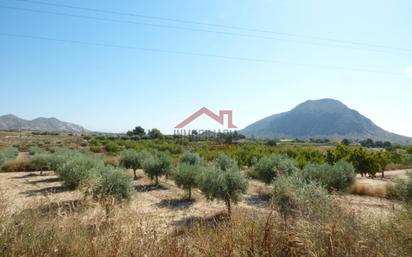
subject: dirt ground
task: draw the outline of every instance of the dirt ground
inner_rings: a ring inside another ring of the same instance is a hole
[[[154,187],[149,179],[144,175],[143,171],[138,171],[138,179],[134,183],[136,193],[129,204],[128,208],[133,211],[156,221],[166,227],[172,223],[184,222],[197,217],[210,216],[225,210],[225,206],[222,202],[212,201],[207,201],[198,190],[193,190],[193,200],[186,200],[184,191],[176,187],[173,181],[162,178],[160,187]],[[11,173],[0,173],[0,192],[9,202],[9,211],[14,212],[28,208],[32,208],[42,204],[69,202],[74,202],[83,198],[83,194],[78,191],[66,191],[62,186],[62,182],[55,176],[53,172],[49,172],[42,176],[37,172],[15,172]],[[395,201],[376,197],[353,195],[334,195],[333,198],[340,204],[361,215],[388,215],[394,208],[399,208],[399,204]],[[270,211],[270,200],[268,196],[270,192],[270,187],[256,180],[251,180],[248,191],[236,208],[257,210],[266,213]],[[387,172],[387,181],[376,179],[357,178],[357,183],[370,183],[375,184],[388,183],[390,177],[403,176],[406,171]]]

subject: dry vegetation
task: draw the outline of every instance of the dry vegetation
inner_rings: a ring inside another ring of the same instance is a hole
[[[352,256],[407,257],[412,256],[412,210],[401,202],[391,199],[388,189],[397,178],[403,179],[407,178],[405,170],[387,171],[384,179],[363,177],[357,176],[349,194],[332,192],[321,208],[313,203],[308,203],[303,211],[292,213],[287,217],[281,215],[280,209],[271,202],[272,186],[253,179],[249,179],[249,188],[238,205],[234,206],[231,218],[226,213],[225,203],[216,201],[207,201],[199,189],[193,188],[192,199],[187,199],[185,190],[178,188],[172,180],[162,177],[159,186],[155,185],[140,168],[136,173],[137,179],[133,181],[134,193],[131,199],[120,204],[108,201],[97,202],[79,190],[68,191],[63,185],[63,181],[52,171],[45,171],[42,176],[39,171],[26,171],[29,157],[27,152],[20,152],[18,157],[5,165],[11,169],[0,174],[0,256],[8,257],[25,256],[29,257],[48,256],[62,257],[71,256],[93,257],[100,256],[121,257],[154,256],[246,256],[250,257],[265,256],[330,256],[335,257]],[[63,135],[62,137],[25,135],[33,142],[50,141],[50,145],[73,144],[80,148],[81,137]],[[119,156],[103,155],[99,153],[99,158],[105,159],[105,164],[115,166],[119,165]],[[0,137],[2,143],[7,146],[21,142],[17,134],[11,134],[10,138]],[[134,172],[129,169],[130,177]]]

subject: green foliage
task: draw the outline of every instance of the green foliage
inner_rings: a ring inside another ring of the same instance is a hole
[[[135,127],[132,131],[128,131],[127,134],[128,136],[133,137],[131,136],[136,136],[140,138],[146,135],[145,129],[140,126]]]
[[[216,163],[214,165],[208,166],[201,174],[199,177],[199,187],[206,198],[209,200],[219,199],[224,201],[228,209],[228,214],[231,215],[231,202],[237,203],[240,199],[243,193],[245,193],[248,187],[248,181],[240,171],[237,166],[232,166],[225,170],[219,168],[220,164]]]
[[[48,153],[38,153],[36,154],[30,158],[31,162],[31,166],[33,170],[38,171],[41,173],[44,171],[51,170],[51,164],[50,159],[51,161],[51,155]]]
[[[134,173],[134,177],[135,181],[137,179],[136,170],[139,169],[143,168],[143,164],[145,160],[151,157],[149,152],[143,151],[138,152],[135,150],[130,149],[123,152],[122,153],[120,159],[120,166],[121,166],[127,169],[132,169]]]
[[[202,173],[203,169],[203,167],[198,163],[196,163],[192,165],[190,163],[184,162],[183,161],[173,170],[172,174],[172,178],[175,182],[177,186],[183,189],[188,191],[188,198],[191,199],[191,193],[193,188],[197,187],[198,183],[198,178],[201,173]]]
[[[408,154],[412,154],[412,145],[410,145],[406,147],[406,150]]]
[[[88,180],[96,176],[96,172],[100,169],[99,168],[104,166],[103,162],[83,155],[79,155],[81,156],[76,156],[63,164],[56,170],[57,174],[63,179],[65,187],[71,190],[76,189]]]
[[[83,156],[82,155],[81,153],[77,151],[64,148],[60,148],[60,149],[55,150],[55,152],[51,155],[49,160],[50,168],[56,172],[58,174],[59,171],[64,164],[70,160],[79,157]]]
[[[96,179],[92,189],[92,194],[95,199],[99,200],[103,200],[109,197],[113,197],[115,199],[119,201],[126,199],[127,201],[132,196],[133,190],[132,178],[121,169],[109,167],[98,166],[93,168],[94,172],[92,169],[89,173],[96,174]]]
[[[148,134],[149,138],[154,139],[164,139],[164,135],[161,133],[159,129],[154,128],[148,132]]]
[[[105,146],[105,150],[110,153],[117,153],[120,149],[119,145],[114,142],[108,142]]]
[[[181,156],[180,161],[181,163],[185,163],[191,165],[201,165],[203,162],[202,158],[200,157],[198,153],[189,152],[187,151]]]
[[[171,159],[169,155],[169,154],[162,152],[156,152],[156,153],[149,155],[143,162],[143,167],[144,171],[151,179],[155,179],[155,184],[158,185],[159,183],[159,177],[165,175],[170,171],[171,167]]]
[[[290,175],[298,171],[298,169],[296,166],[296,162],[284,155],[277,154],[273,154],[268,157],[264,157],[259,160],[254,167],[254,175],[259,179],[267,184],[271,183],[273,179],[280,175]]]
[[[402,179],[397,179],[391,191],[393,192],[392,194],[397,198],[398,198],[404,201],[409,204],[412,204],[412,173],[408,173],[408,177],[406,180]]]
[[[43,153],[48,152],[42,148],[38,146],[31,146],[29,149],[29,154],[32,155]]]
[[[17,157],[18,153],[18,152],[17,148],[11,147],[10,147],[0,150],[0,166],[5,162],[9,160],[15,159]]]
[[[379,160],[379,158],[376,153],[364,150],[363,148],[358,148],[352,151],[351,151],[347,158],[353,165],[357,173],[361,174],[363,177],[366,173],[367,174],[372,177],[374,177],[376,173],[377,172],[382,171],[384,167],[381,166],[381,164],[382,160]]]
[[[214,163],[218,169],[220,169],[224,171],[238,167],[237,166],[237,162],[233,159],[226,155],[227,154],[220,153]]]
[[[310,218],[315,218],[321,216],[326,209],[331,207],[331,202],[326,190],[313,182],[308,182],[297,176],[293,175],[291,176],[281,176],[277,179],[273,181],[272,186],[273,189],[272,194],[273,194],[272,199],[275,206],[283,217],[286,225],[287,219],[289,216],[304,215]]]
[[[315,182],[325,187],[329,191],[337,190],[338,191],[345,191],[354,183],[355,173],[352,165],[346,161],[342,160],[333,165],[327,164],[310,164],[305,167],[301,174],[302,178],[307,182]]]

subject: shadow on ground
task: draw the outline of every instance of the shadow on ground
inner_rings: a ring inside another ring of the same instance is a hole
[[[59,178],[46,178],[48,179],[44,179],[33,181],[28,182],[31,184],[45,183],[49,183],[62,182],[63,180]]]
[[[138,192],[148,192],[158,190],[165,190],[170,189],[162,185],[155,185],[151,184],[149,185],[138,185],[134,186],[135,190]]]
[[[182,219],[172,222],[172,225],[176,226],[174,233],[174,236],[177,236],[192,228],[196,226],[205,226],[209,227],[214,228],[221,223],[229,221],[230,219],[229,215],[225,212],[221,212],[212,216],[206,217],[202,217],[194,216],[186,217]]]
[[[192,204],[193,206],[194,200],[192,199],[163,199],[158,203],[154,205],[161,208],[176,209],[184,209],[189,208]]]
[[[23,194],[29,196],[33,196],[49,194],[57,193],[61,193],[67,190],[62,186],[54,186],[52,187],[48,187],[39,189],[31,190],[26,191],[19,194]]]
[[[49,204],[38,206],[40,207],[26,209],[22,212],[16,215],[20,215],[23,217],[27,217],[27,215],[34,217],[41,215],[39,216],[65,216],[80,212],[87,209],[87,205],[84,201],[78,200],[70,200],[68,201],[54,202]]]
[[[259,195],[252,195],[244,198],[246,204],[256,206],[265,207],[269,207],[271,204],[271,195],[269,194],[263,194]]]

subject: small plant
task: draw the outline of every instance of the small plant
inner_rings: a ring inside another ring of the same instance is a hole
[[[149,155],[143,162],[143,167],[144,171],[151,179],[155,179],[155,185],[159,185],[159,177],[166,175],[169,171],[170,173],[171,165],[171,160],[169,154],[161,152],[156,152],[156,153]]]
[[[64,182],[65,187],[71,190],[78,188],[81,184],[96,175],[93,171],[97,170],[96,167],[100,167],[104,166],[103,162],[96,160],[86,156],[76,156],[76,157],[68,161],[61,166],[57,171],[57,172]]]
[[[222,200],[225,202],[229,216],[231,216],[231,208],[232,202],[236,204],[241,198],[243,193],[245,193],[248,187],[248,182],[237,166],[232,166],[225,170],[221,169],[221,163],[215,161],[215,165],[208,166],[205,170],[199,177],[198,185],[202,192],[208,200],[213,200],[215,199]],[[234,161],[232,160],[228,162],[225,159],[225,163],[234,163]]]
[[[136,170],[139,169],[143,168],[143,162],[147,159],[151,157],[150,153],[149,153],[145,151],[138,152],[134,150],[130,149],[123,152],[122,153],[120,159],[120,166],[121,166],[127,169],[132,169],[134,174],[134,180],[137,180],[137,177]]]
[[[255,176],[259,179],[268,184],[272,182],[274,178],[280,175],[290,175],[298,171],[297,165],[294,160],[288,158],[287,156],[278,154],[273,154],[268,157],[264,157],[259,160],[254,167],[253,172],[254,176]]]
[[[342,160],[333,165],[327,164],[308,164],[304,169],[301,174],[304,180],[308,182],[312,181],[318,183],[323,186],[329,191],[337,190],[338,191],[344,191],[351,187],[354,181],[355,175],[354,169],[352,165],[345,161]]]

